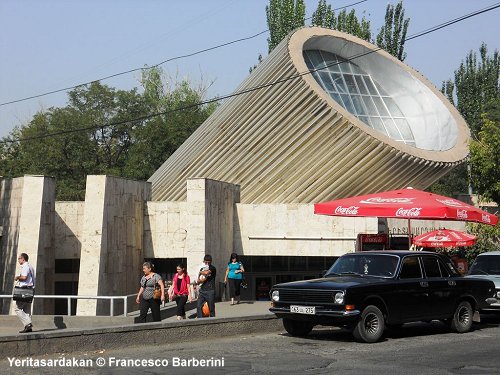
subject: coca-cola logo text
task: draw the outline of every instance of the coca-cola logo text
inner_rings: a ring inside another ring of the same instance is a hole
[[[335,214],[348,215],[357,215],[359,207],[355,206],[351,206],[347,207],[338,206],[335,210]]]
[[[399,217],[416,217],[420,216],[420,212],[422,208],[409,208],[407,209],[403,208],[399,208],[396,212],[396,216]]]
[[[468,217],[467,210],[457,210],[457,218],[460,219],[467,219]]]
[[[396,198],[398,197],[390,198],[372,197],[374,198],[370,198],[363,200],[361,200],[360,203],[371,204],[390,204],[394,203],[401,204],[407,204],[412,203],[412,201],[416,198],[408,198],[404,197]]]
[[[486,223],[491,223],[491,221],[490,216],[486,214],[482,214],[482,221]]]
[[[464,207],[464,203],[450,198],[448,199],[443,199],[445,200],[437,199],[435,200],[450,207]]]

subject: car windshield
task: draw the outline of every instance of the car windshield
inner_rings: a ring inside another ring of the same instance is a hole
[[[324,276],[345,275],[373,276],[382,277],[394,277],[396,272],[399,258],[397,256],[382,254],[367,254],[365,255],[346,255],[339,258],[328,271]]]
[[[472,266],[469,273],[471,275],[500,275],[500,256],[496,255],[482,255],[477,257]]]

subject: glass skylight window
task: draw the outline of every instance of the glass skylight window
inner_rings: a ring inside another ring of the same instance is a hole
[[[305,61],[309,69],[315,70],[312,74],[315,79],[328,94],[340,105],[368,126],[388,136],[393,139],[415,147],[415,139],[407,120],[393,98],[368,74],[355,64],[335,54],[320,50],[305,50],[303,53]]]

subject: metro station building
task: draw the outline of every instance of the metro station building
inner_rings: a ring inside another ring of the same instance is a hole
[[[55,202],[55,180],[41,175],[2,180],[0,202],[1,294],[11,293],[18,252],[27,252],[37,270],[39,294],[124,295],[137,292],[142,261],[153,258],[158,271],[170,278],[178,261],[186,263],[192,275],[206,253],[211,253],[221,282],[230,253],[235,252],[243,256],[249,286],[243,298],[258,298],[258,287],[284,281],[316,277],[337,257],[354,249],[357,233],[398,232],[407,223],[373,218],[349,218],[314,216],[312,205],[316,202],[410,186],[425,189],[464,160],[468,154],[469,130],[461,116],[443,95],[419,73],[378,48],[353,36],[327,29],[307,26],[290,34],[249,76],[156,172],[146,183],[107,176],[88,176],[85,202]],[[78,315],[93,315],[107,312],[105,304],[81,300],[74,308]],[[418,233],[436,228],[440,223],[416,221],[413,226]],[[45,312],[55,307],[47,305],[38,307]],[[2,312],[11,307],[4,300]],[[461,227],[460,222],[447,227]]]

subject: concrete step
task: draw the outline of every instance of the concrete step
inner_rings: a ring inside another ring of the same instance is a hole
[[[33,315],[32,319],[33,323],[37,330],[48,330],[72,328],[96,328],[118,326],[137,323],[140,313],[138,310],[129,313],[127,316],[78,316],[56,315]],[[19,318],[15,315],[0,315],[0,334],[9,333],[14,333],[22,328]],[[175,302],[170,302],[160,307],[161,317],[163,321],[176,315],[176,306]],[[186,310],[196,308],[196,302],[186,304]],[[147,317],[147,322],[152,322],[152,316],[150,312]]]

